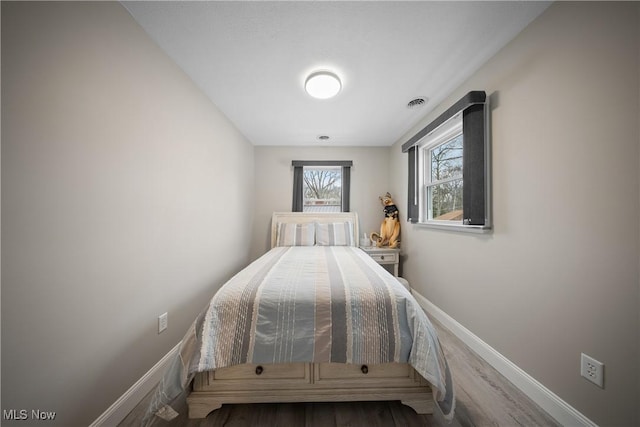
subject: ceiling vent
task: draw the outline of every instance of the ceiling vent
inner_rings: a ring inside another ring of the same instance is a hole
[[[428,99],[429,98],[423,97],[419,97],[414,99],[413,99],[407,103],[407,108],[411,109],[415,109],[421,107],[427,103]]]

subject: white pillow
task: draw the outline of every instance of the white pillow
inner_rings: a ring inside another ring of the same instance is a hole
[[[313,246],[315,243],[315,228],[313,223],[297,224],[299,223],[286,223],[278,222],[276,231],[277,235],[276,242],[276,246]]]
[[[325,223],[316,223],[316,244],[319,246],[354,246],[355,244],[353,236],[353,224],[348,221],[347,222]]]

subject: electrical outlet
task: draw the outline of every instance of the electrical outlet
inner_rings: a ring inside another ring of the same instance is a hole
[[[167,329],[168,325],[168,314],[166,311],[165,313],[159,316],[158,319],[158,333],[160,333]]]
[[[581,352],[581,375],[590,381],[602,388],[604,388],[604,364]]]

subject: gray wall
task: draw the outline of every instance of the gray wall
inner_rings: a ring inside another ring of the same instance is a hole
[[[486,90],[492,100],[493,185],[494,233],[484,236],[438,231],[403,223],[404,275],[415,289],[521,368],[598,424],[609,426],[639,425],[639,309],[639,272],[639,85],[640,7],[638,3],[556,3],[458,89],[452,96],[391,148],[390,186],[402,207],[407,201],[407,159],[399,146],[469,90]],[[579,363],[581,351],[605,363],[605,390],[600,389],[579,376]]]
[[[180,340],[185,331],[218,286],[248,262],[253,200],[253,149],[210,101],[150,39],[118,2],[48,3],[2,3],[2,409],[38,409],[58,412],[55,425],[78,426],[92,422]],[[157,315],[169,311],[169,330],[157,335]]]
[[[361,234],[379,230],[384,215],[381,203],[378,197],[389,191],[389,147],[293,147],[255,146],[255,184],[256,192],[254,220],[251,247],[251,258],[257,258],[270,248],[270,230],[271,216],[274,211],[291,211],[293,182],[292,160],[353,160],[351,173],[351,195],[350,204],[351,210],[358,213],[360,222]]]

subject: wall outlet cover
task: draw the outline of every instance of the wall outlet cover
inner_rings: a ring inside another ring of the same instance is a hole
[[[158,317],[158,333],[160,333],[167,329],[168,325],[168,313],[165,312]]]
[[[602,388],[604,388],[604,364],[589,356],[581,352],[581,375],[590,381]]]

